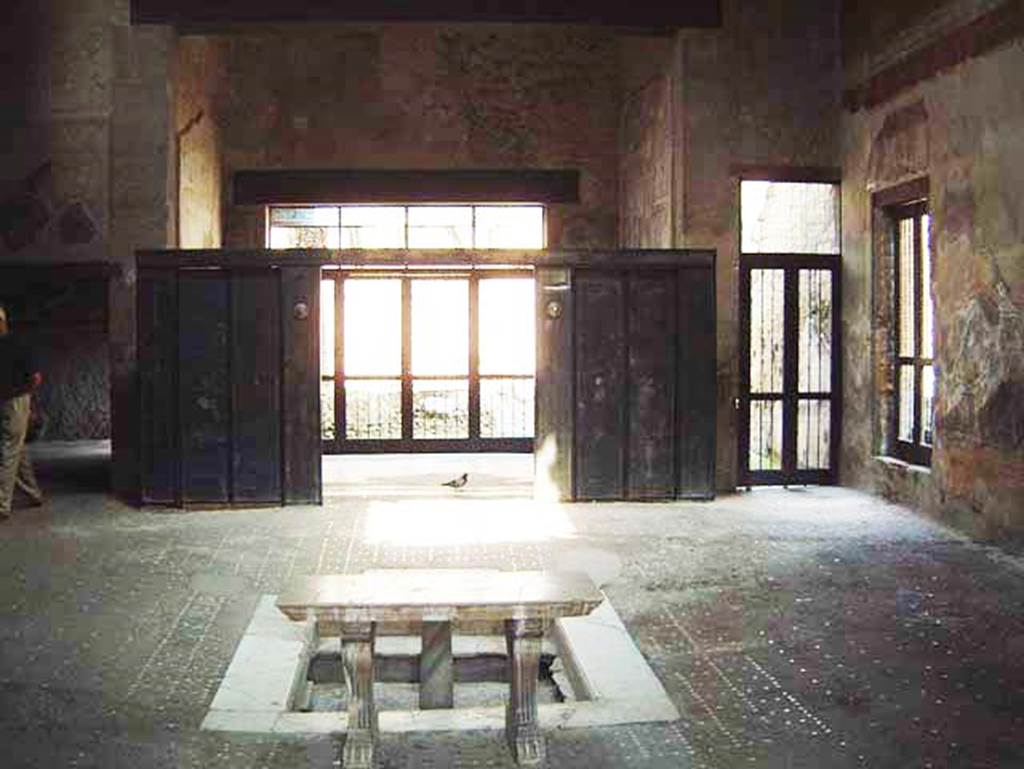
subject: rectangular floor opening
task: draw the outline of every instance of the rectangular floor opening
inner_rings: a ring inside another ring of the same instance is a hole
[[[454,635],[453,640],[454,708],[495,707],[502,706],[508,696],[507,656],[503,649],[505,642],[501,637],[471,637]],[[379,637],[376,650],[374,696],[378,711],[409,711],[419,709],[419,664],[420,638],[412,636]],[[320,642],[318,651],[309,660],[304,688],[300,688],[293,708],[298,712],[344,712],[348,705],[349,693],[344,676],[338,639],[325,639]],[[550,649],[541,655],[537,694],[538,704],[558,703],[575,698],[572,689],[562,674],[562,663]]]

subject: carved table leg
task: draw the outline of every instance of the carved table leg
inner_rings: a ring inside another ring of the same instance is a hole
[[[514,757],[518,764],[535,766],[543,763],[546,755],[545,743],[539,727],[536,696],[542,638],[545,624],[540,620],[508,620],[505,624],[510,686],[510,699],[507,705],[506,718],[506,734]]]
[[[374,669],[374,623],[353,623],[341,625],[342,660],[349,694],[348,721],[341,762],[343,769],[374,769],[375,740],[377,733],[377,716],[373,695]]]
[[[419,708],[424,709],[453,708],[453,668],[451,622],[424,622],[422,626],[422,648],[420,658]]]

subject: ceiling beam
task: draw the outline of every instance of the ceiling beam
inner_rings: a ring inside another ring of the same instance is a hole
[[[635,0],[612,3],[608,0],[431,0],[427,2],[420,0],[132,0],[132,23],[177,24],[182,26],[244,22],[348,22],[352,23],[415,22],[544,23],[596,24],[627,28],[664,29],[687,27],[716,27],[721,23],[719,0]]]
[[[333,170],[295,169],[291,170],[242,170],[233,175],[233,203],[243,205],[267,204],[362,203],[432,203],[436,202],[491,203],[507,202],[526,203],[579,203],[579,172],[575,170],[546,170],[532,169],[510,170]]]

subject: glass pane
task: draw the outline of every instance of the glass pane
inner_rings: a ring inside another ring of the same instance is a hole
[[[419,376],[454,375],[468,375],[469,335],[468,279],[413,279],[412,284],[412,373]]]
[[[831,388],[831,376],[832,354],[831,348],[833,311],[832,304],[832,273],[826,270],[799,270],[799,343],[798,388],[800,392],[829,392]]]
[[[741,207],[742,251],[746,253],[791,253],[836,254],[840,253],[839,218],[839,188],[835,184],[758,181],[742,181],[741,186]]]
[[[782,466],[782,401],[751,401],[750,408],[749,469],[753,471],[758,470],[780,470]]]
[[[480,426],[481,438],[532,437],[534,433],[534,378],[481,380],[480,387]]]
[[[338,227],[283,227],[271,226],[270,231],[270,249],[309,248],[338,248]]]
[[[830,402],[826,400],[802,400],[798,402],[797,427],[797,469],[828,469],[830,464]]]
[[[913,442],[914,404],[914,367],[909,365],[899,366],[898,379],[898,427],[897,436],[900,441]]]
[[[781,393],[783,383],[784,303],[784,272],[780,270],[752,270],[750,284],[750,389],[752,393]]]
[[[336,423],[335,416],[334,379],[321,381],[320,405],[321,411],[321,435],[323,440],[332,441],[335,439],[335,427]]]
[[[927,213],[920,218],[921,228],[921,265],[922,317],[921,356],[930,360],[934,355],[934,310],[932,294],[932,259],[930,241],[930,217]]]
[[[410,248],[472,248],[473,214],[473,207],[429,206],[408,208],[408,239]]]
[[[270,221],[271,225],[299,227],[338,227],[338,208],[329,206],[318,206],[316,207],[275,207],[270,210]]]
[[[479,248],[506,248],[539,249],[544,247],[544,223],[543,208],[539,206],[483,206],[474,208],[475,218],[475,246]]]
[[[346,438],[352,440],[401,439],[401,382],[397,380],[345,380],[346,427]]]
[[[899,220],[899,230],[898,241],[899,251],[898,258],[899,282],[898,313],[898,352],[900,356],[911,357],[915,354],[914,331],[915,292],[914,247],[914,218],[908,218]]]
[[[405,208],[400,206],[349,206],[341,208],[341,248],[405,248],[405,229],[406,219]]]
[[[921,407],[921,443],[928,446],[934,445],[934,415],[935,381],[933,366],[929,365],[922,368],[921,396],[922,400]]]
[[[533,375],[535,366],[535,311],[534,280],[530,278],[501,279],[481,279],[479,284],[479,369],[481,374],[514,374]]]
[[[347,376],[376,376],[399,375],[401,371],[401,313],[401,281],[397,279],[347,279],[344,284],[344,371]]]
[[[438,381],[420,380],[413,382],[413,437],[419,439],[456,439],[469,437],[468,389],[468,380],[442,380]]]
[[[335,280],[321,280],[320,293],[320,372],[321,376],[335,376]]]

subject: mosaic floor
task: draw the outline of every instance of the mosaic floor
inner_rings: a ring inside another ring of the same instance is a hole
[[[555,731],[547,739],[551,767],[837,768],[846,767],[1022,767],[1024,761],[1024,564],[1017,558],[963,540],[904,509],[846,489],[759,490],[700,503],[537,506],[527,499],[529,457],[473,457],[468,487],[458,493],[438,486],[461,466],[439,457],[421,465],[327,459],[325,507],[197,512],[134,510],[106,497],[106,448],[101,444],[38,447],[40,475],[51,499],[42,509],[17,511],[15,521],[0,526],[0,606],[0,727],[5,767],[180,767],[332,768],[338,744],[330,738],[286,738],[203,732],[198,727],[261,594],[277,592],[288,576],[386,566],[540,568],[557,566],[590,567],[603,578],[609,597],[684,718],[676,723]],[[499,733],[385,735],[381,743],[381,767],[514,767]]]

